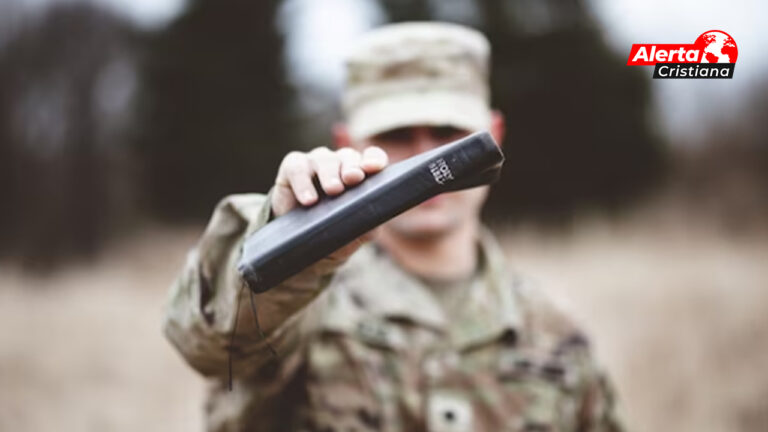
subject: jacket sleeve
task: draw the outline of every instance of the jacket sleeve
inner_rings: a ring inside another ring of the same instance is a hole
[[[592,432],[622,432],[626,431],[619,409],[612,384],[606,374],[596,366],[594,360],[587,357],[585,367],[587,371],[587,379],[581,395],[579,414],[580,430]]]
[[[225,198],[217,205],[210,221],[197,245],[189,253],[181,271],[171,288],[164,315],[163,328],[165,335],[191,366],[205,376],[224,378],[231,372],[234,378],[242,378],[254,374],[274,356],[284,360],[297,347],[301,338],[301,315],[306,306],[329,284],[332,268],[315,265],[267,292],[252,296],[237,272],[236,268],[244,238],[266,224],[271,217],[270,193],[266,195],[260,194],[233,195]]]

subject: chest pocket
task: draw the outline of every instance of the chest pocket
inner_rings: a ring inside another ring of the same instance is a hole
[[[405,333],[395,324],[374,317],[362,319],[344,326],[324,327],[312,336],[307,346],[307,388],[309,405],[305,414],[308,430],[352,431],[385,430],[395,408],[394,401],[397,395],[401,374],[400,352],[406,347]]]
[[[572,365],[568,364],[549,354],[543,354],[523,349],[504,348],[497,357],[496,374],[501,391],[505,393],[506,397],[519,403],[519,418],[514,421],[511,430],[528,432],[539,431],[555,432],[572,430],[577,414],[577,394],[578,370]]]

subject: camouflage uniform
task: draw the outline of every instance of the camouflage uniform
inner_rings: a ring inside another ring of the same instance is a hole
[[[265,224],[270,216],[269,195],[249,194],[228,197],[217,206],[211,221],[171,291],[164,327],[166,334],[190,364],[209,379],[211,384],[206,406],[208,431],[620,431],[609,386],[590,356],[587,338],[559,311],[506,269],[506,261],[491,234],[484,229],[479,240],[478,275],[469,287],[461,309],[449,317],[426,287],[399,267],[374,243],[364,245],[334,272],[326,274],[320,269],[306,271],[268,292],[255,296],[258,320],[280,323],[260,334],[251,315],[248,295],[234,269],[244,237]],[[228,354],[231,350],[234,376],[233,391],[227,391]],[[229,339],[238,320],[236,336]]]

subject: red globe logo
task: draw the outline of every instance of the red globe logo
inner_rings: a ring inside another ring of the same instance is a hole
[[[704,33],[698,37],[694,44],[702,53],[700,63],[735,63],[738,56],[738,48],[733,38],[728,33],[718,30],[712,30]]]

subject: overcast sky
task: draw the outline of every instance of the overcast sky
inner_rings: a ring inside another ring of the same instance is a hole
[[[720,29],[732,35],[740,50],[733,80],[653,80],[659,124],[672,138],[685,137],[695,138],[697,134],[705,133],[702,125],[738,116],[740,107],[768,70],[768,33],[761,24],[768,14],[768,3],[764,0],[740,0],[736,1],[708,0],[589,0],[602,26],[607,43],[619,54],[626,56],[632,43],[692,43],[698,35],[707,30]],[[291,30],[287,41],[293,78],[303,85],[337,88],[342,79],[341,56],[355,36],[384,19],[373,1],[366,0],[287,0],[278,25]],[[131,18],[143,27],[158,27],[172,19],[184,5],[184,0],[90,0],[109,7]],[[73,0],[18,0],[30,11],[52,2]],[[647,66],[649,77],[653,69]]]

